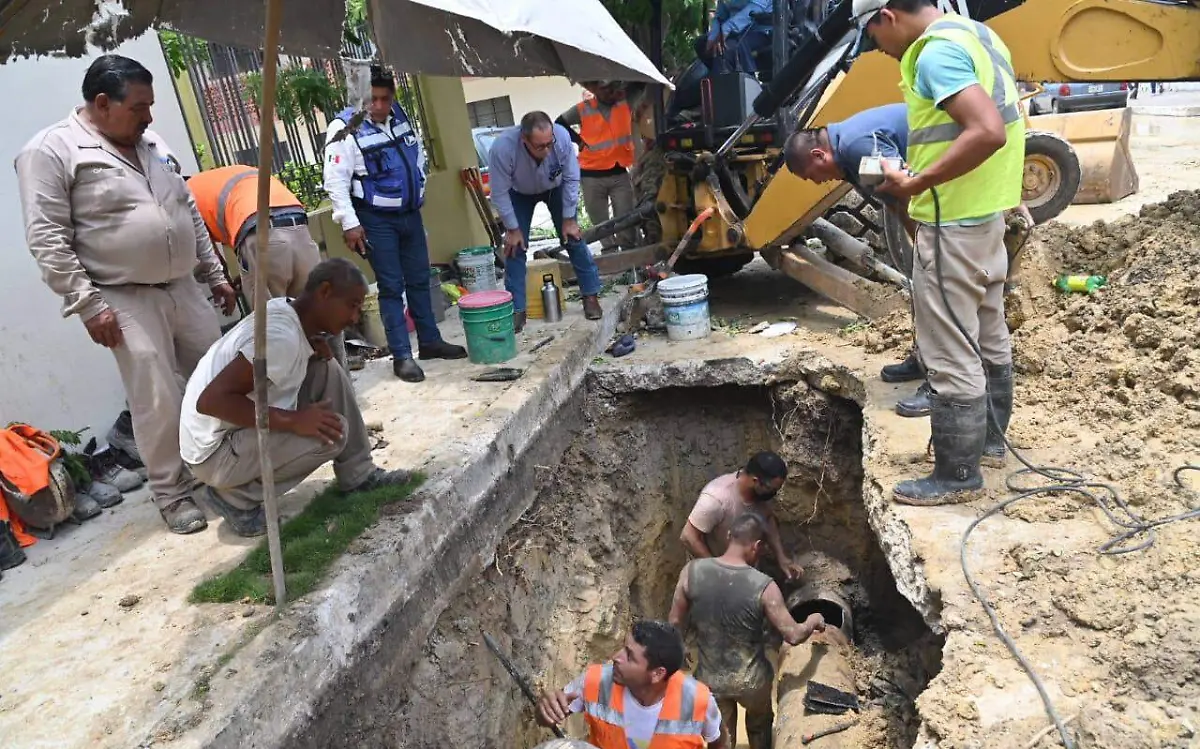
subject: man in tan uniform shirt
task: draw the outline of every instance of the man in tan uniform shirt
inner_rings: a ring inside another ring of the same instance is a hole
[[[206,528],[205,516],[191,498],[193,480],[180,458],[178,435],[183,383],[220,333],[217,315],[193,275],[196,271],[228,313],[234,308],[235,296],[209,240],[207,229],[180,174],[178,163],[161,139],[148,129],[154,97],[151,73],[133,59],[106,54],[91,64],[82,82],[85,105],[60,122],[35,135],[18,155],[16,165],[28,245],[48,286],[63,298],[63,316],[79,315],[94,342],[113,350],[132,414],[136,444],[148,471],[154,500],[171,531],[186,534]]]

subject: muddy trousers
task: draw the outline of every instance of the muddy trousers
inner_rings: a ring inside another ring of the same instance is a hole
[[[1004,285],[1008,269],[1008,259],[1004,241],[1005,224],[1002,218],[998,217],[975,226],[942,226],[941,231],[941,271],[945,289],[945,300],[940,289],[935,258],[935,226],[919,224],[915,244],[912,294],[917,339],[920,343],[920,357],[926,368],[928,382],[940,396],[957,401],[969,401],[983,396],[986,391],[985,365],[1005,365],[1011,362],[1011,343],[1004,313]],[[969,342],[973,340],[982,352],[984,362],[980,361]],[[951,310],[970,338],[964,337],[955,324]]]
[[[269,230],[266,276],[269,298],[296,297],[302,292],[310,273],[321,260],[319,247],[313,239],[306,225],[273,227]],[[252,230],[238,245],[236,249],[242,281],[241,285],[248,304],[253,310],[255,290],[254,279],[258,256],[258,233]],[[346,363],[344,336],[340,335],[331,339],[330,343],[335,357],[344,367]]]
[[[730,737],[730,746],[737,746],[737,708],[739,704],[746,712],[746,732],[750,749],[772,749],[773,722],[774,718],[772,703],[772,682],[768,682],[766,686],[756,692],[735,697],[715,696],[722,720]]]
[[[613,217],[625,216],[634,210],[634,191],[631,177],[628,171],[613,175],[599,176],[582,175],[580,183],[585,210],[593,225],[603,223]],[[637,246],[636,226],[628,230],[600,239],[603,251],[611,251],[617,249],[618,245],[623,249],[631,249]]]
[[[192,494],[192,478],[180,457],[179,442],[179,422],[184,386],[198,362],[220,335],[217,313],[201,286],[189,275],[183,278],[160,285],[128,285],[100,287],[101,296],[116,315],[122,331],[123,343],[112,350],[120,372],[132,418],[135,441],[142,460],[147,469],[150,488],[156,505],[162,509]]]
[[[309,362],[306,378],[299,393],[298,408],[324,400],[329,402],[331,409],[342,418],[342,438],[331,445],[317,439],[281,432],[270,432],[268,439],[277,496],[296,486],[322,465],[332,460],[339,487],[350,490],[362,483],[374,469],[368,434],[355,398],[350,378],[342,367],[334,361],[314,359]],[[240,509],[253,509],[262,504],[260,457],[256,430],[242,428],[227,433],[217,450],[202,463],[192,466],[193,474],[229,504]]]

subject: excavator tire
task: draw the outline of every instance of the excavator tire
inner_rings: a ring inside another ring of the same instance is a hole
[[[880,202],[851,188],[842,200],[827,211],[824,217],[833,224],[847,233],[871,247],[881,259],[887,259],[887,247],[884,230],[883,219],[885,212]]]
[[[1022,192],[1022,200],[1028,208],[1036,224],[1040,225],[1056,217],[1074,202],[1082,179],[1082,169],[1077,153],[1068,141],[1053,133],[1041,131],[1029,131],[1026,136]]]

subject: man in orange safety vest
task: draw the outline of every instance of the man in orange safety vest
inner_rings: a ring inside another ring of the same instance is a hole
[[[591,95],[561,115],[556,122],[567,128],[578,145],[583,203],[591,222],[595,224],[632,212],[634,205],[634,187],[629,171],[635,161],[634,113],[624,89],[608,81],[593,81],[581,84]],[[637,231],[635,227],[600,240],[605,253],[637,246]],[[572,126],[580,128],[577,137]]]
[[[729,749],[730,745],[717,705],[708,687],[680,670],[684,663],[684,644],[678,631],[665,621],[641,620],[634,624],[622,647],[609,663],[592,665],[562,691],[543,694],[535,710],[539,724],[550,726],[563,722],[571,713],[583,713],[588,727],[588,742],[601,749]]]

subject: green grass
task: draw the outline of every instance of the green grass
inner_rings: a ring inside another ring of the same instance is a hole
[[[301,513],[281,526],[281,539],[287,594],[291,600],[314,589],[332,564],[343,554],[351,542],[378,519],[382,507],[406,499],[424,480],[424,475],[416,474],[408,485],[386,487],[345,495],[332,486],[319,494]],[[236,568],[199,583],[188,598],[193,603],[229,603],[247,600],[274,604],[269,555],[265,538]]]

